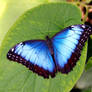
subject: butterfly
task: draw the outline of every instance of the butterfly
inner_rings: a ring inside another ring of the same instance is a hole
[[[11,61],[15,61],[22,64],[31,70],[39,75],[44,77],[45,78],[49,78],[50,75],[52,78],[55,77],[56,73],[59,72],[64,73],[66,74],[70,72],[76,64],[77,60],[78,61],[81,54],[81,51],[84,45],[84,44],[92,33],[92,28],[87,25],[81,24],[79,25],[73,25],[66,28],[57,33],[51,38],[48,37],[50,36],[46,36],[46,40],[30,40],[22,42],[17,44],[12,48],[8,51],[7,56],[7,58]]]

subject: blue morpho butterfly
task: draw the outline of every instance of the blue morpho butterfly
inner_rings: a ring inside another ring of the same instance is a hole
[[[71,71],[76,64],[76,63],[79,59],[81,52],[82,49],[85,42],[92,33],[92,28],[86,25],[81,24],[83,25],[74,25],[70,26],[59,32],[54,36],[50,39],[47,35],[46,38],[46,40],[31,40],[22,42],[16,45],[8,51],[7,58],[10,60],[15,61],[24,65],[31,70],[39,75],[43,76],[45,78],[49,78],[49,76],[54,77],[57,71],[58,72],[67,73]]]

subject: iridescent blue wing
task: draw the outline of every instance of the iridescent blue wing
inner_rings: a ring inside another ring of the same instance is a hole
[[[18,62],[24,65],[34,72],[38,73],[37,74],[42,76],[46,78],[50,78],[49,77],[50,74],[52,78],[53,77],[55,76],[55,66],[51,55],[48,47],[47,46],[45,41],[43,40],[37,40],[39,41],[35,40],[29,40],[31,41],[26,41],[19,44],[18,44],[11,49],[9,51],[7,55],[7,58],[10,60]]]
[[[92,32],[92,30],[89,26],[85,25],[73,25],[75,26],[70,26],[61,31],[55,35],[52,39],[53,46],[54,50],[54,56],[57,67],[57,70],[63,72],[61,73],[66,73],[70,72],[75,65],[80,56],[80,51],[81,51],[85,41],[86,41],[88,37]]]

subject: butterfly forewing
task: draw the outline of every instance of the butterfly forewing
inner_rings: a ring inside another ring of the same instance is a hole
[[[80,56],[80,52],[84,44],[84,43],[87,39],[89,35],[88,36],[89,31],[89,27],[85,25],[73,25],[75,26],[70,26],[61,31],[55,35],[52,39],[53,46],[54,50],[54,53],[55,61],[57,65],[57,70],[62,72],[63,73],[67,73],[71,71],[75,65]],[[86,36],[85,33],[85,32],[87,32]]]

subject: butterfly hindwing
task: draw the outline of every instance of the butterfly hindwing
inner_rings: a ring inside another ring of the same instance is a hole
[[[63,73],[67,73],[70,72],[75,65],[78,60],[80,56],[80,52],[84,44],[84,43],[87,39],[90,33],[89,32],[89,27],[85,25],[73,25],[75,26],[70,26],[61,31],[55,35],[52,39],[53,46],[54,50],[54,55],[55,61],[57,65],[57,69]]]
[[[8,59],[19,62],[20,63],[24,65],[34,72],[38,73],[38,75],[42,75],[43,77],[48,78],[50,74],[52,78],[53,77],[55,76],[55,72],[54,69],[55,71],[55,66],[51,55],[49,49],[46,44],[44,40],[40,41],[40,40],[38,41],[34,40],[32,41],[31,39],[30,41],[26,41],[19,44],[18,44],[11,49],[8,53],[7,55]]]

